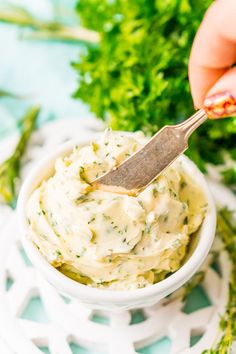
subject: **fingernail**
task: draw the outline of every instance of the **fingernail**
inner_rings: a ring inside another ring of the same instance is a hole
[[[205,100],[203,106],[209,118],[214,118],[214,119],[227,117],[232,116],[236,114],[236,101],[232,94],[230,92],[226,91],[227,92],[218,93],[208,97]]]

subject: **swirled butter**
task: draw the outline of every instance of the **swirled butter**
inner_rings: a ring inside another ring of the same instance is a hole
[[[29,226],[29,236],[46,259],[55,267],[63,273],[75,280],[90,286],[121,290],[134,289],[156,283],[180,267],[186,255],[192,236],[198,229],[203,221],[207,206],[205,198],[199,187],[184,171],[181,164],[178,160],[167,169],[151,184],[137,196],[132,196],[99,190],[95,190],[91,187],[90,182],[107,172],[119,164],[145,144],[147,140],[142,133],[125,134],[107,130],[99,140],[82,147],[76,146],[70,156],[60,158],[56,161],[54,174],[34,191],[27,204],[27,215]]]

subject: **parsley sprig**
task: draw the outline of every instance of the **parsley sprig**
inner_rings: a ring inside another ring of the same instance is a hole
[[[213,0],[158,0],[154,1],[144,0],[78,0],[77,10],[83,26],[99,33],[101,40],[100,45],[90,47],[74,66],[78,74],[79,82],[75,97],[82,100],[88,104],[92,112],[105,121],[114,129],[131,131],[142,130],[147,133],[152,134],[165,125],[178,123],[192,114],[194,110],[188,80],[188,59],[194,36],[205,12]],[[208,121],[192,135],[187,153],[198,165],[202,170],[206,170],[207,163],[220,164],[224,163],[224,154],[226,150],[235,161],[236,159],[235,139],[236,135],[236,119],[225,119],[218,121]],[[231,185],[236,184],[236,164],[221,169],[224,181]]]
[[[224,354],[231,353],[232,344],[236,339],[236,224],[231,212],[226,209],[221,209],[218,213],[218,221],[217,232],[219,236],[223,242],[225,248],[229,255],[231,263],[231,274],[229,286],[229,297],[227,306],[224,314],[220,322],[220,327],[222,332],[222,336],[214,349],[208,350],[203,353],[206,354]]]
[[[223,208],[218,210],[217,219],[217,229],[216,234],[221,239],[223,247],[228,253],[231,263],[231,268],[229,288],[229,295],[228,302],[224,314],[220,320],[219,325],[221,332],[221,336],[214,348],[205,350],[202,354],[230,354],[233,342],[236,341],[236,226],[235,219],[232,212],[225,208]],[[190,292],[204,280],[205,274],[205,270],[202,270],[194,275],[190,281],[183,286],[181,293],[182,298],[185,299]],[[210,262],[208,266],[218,259],[220,251],[212,253]]]

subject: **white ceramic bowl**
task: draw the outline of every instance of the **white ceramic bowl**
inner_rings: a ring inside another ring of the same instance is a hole
[[[181,156],[180,158],[186,171],[201,187],[205,195],[208,205],[208,211],[201,227],[199,231],[196,244],[190,256],[180,269],[165,279],[155,284],[142,289],[123,291],[108,290],[93,288],[79,283],[65,276],[48,263],[28,237],[28,225],[26,217],[26,205],[29,198],[32,193],[39,184],[53,174],[55,160],[60,156],[69,154],[76,142],[72,141],[63,145],[35,165],[35,166],[26,179],[21,189],[18,201],[17,211],[19,224],[23,245],[27,254],[35,267],[44,275],[46,279],[62,293],[73,298],[96,309],[113,310],[120,310],[144,307],[154,304],[184,284],[200,267],[208,253],[214,239],[216,223],[216,212],[214,202],[205,178],[195,165],[185,156]],[[84,141],[81,145],[88,143],[88,141]]]

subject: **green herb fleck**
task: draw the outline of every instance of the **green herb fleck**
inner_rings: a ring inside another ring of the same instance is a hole
[[[102,213],[102,217],[103,216],[105,220],[111,220],[111,217],[108,215],[104,213]]]
[[[155,199],[158,195],[158,190],[155,188],[153,188],[152,194],[153,192],[153,196]]]
[[[88,195],[84,194],[80,196],[76,199],[75,203],[76,201],[76,204],[80,204],[87,200],[87,196]]]
[[[96,220],[96,217],[95,216],[91,218],[88,222],[88,224],[90,224]]]
[[[188,216],[186,216],[183,221],[183,224],[186,225],[188,224],[189,220],[188,221]]]
[[[164,216],[164,222],[165,224],[168,220],[168,215]]]
[[[81,165],[79,169],[79,173],[81,180],[82,180],[88,184],[90,184],[90,183],[85,175],[85,168],[82,166]]]

